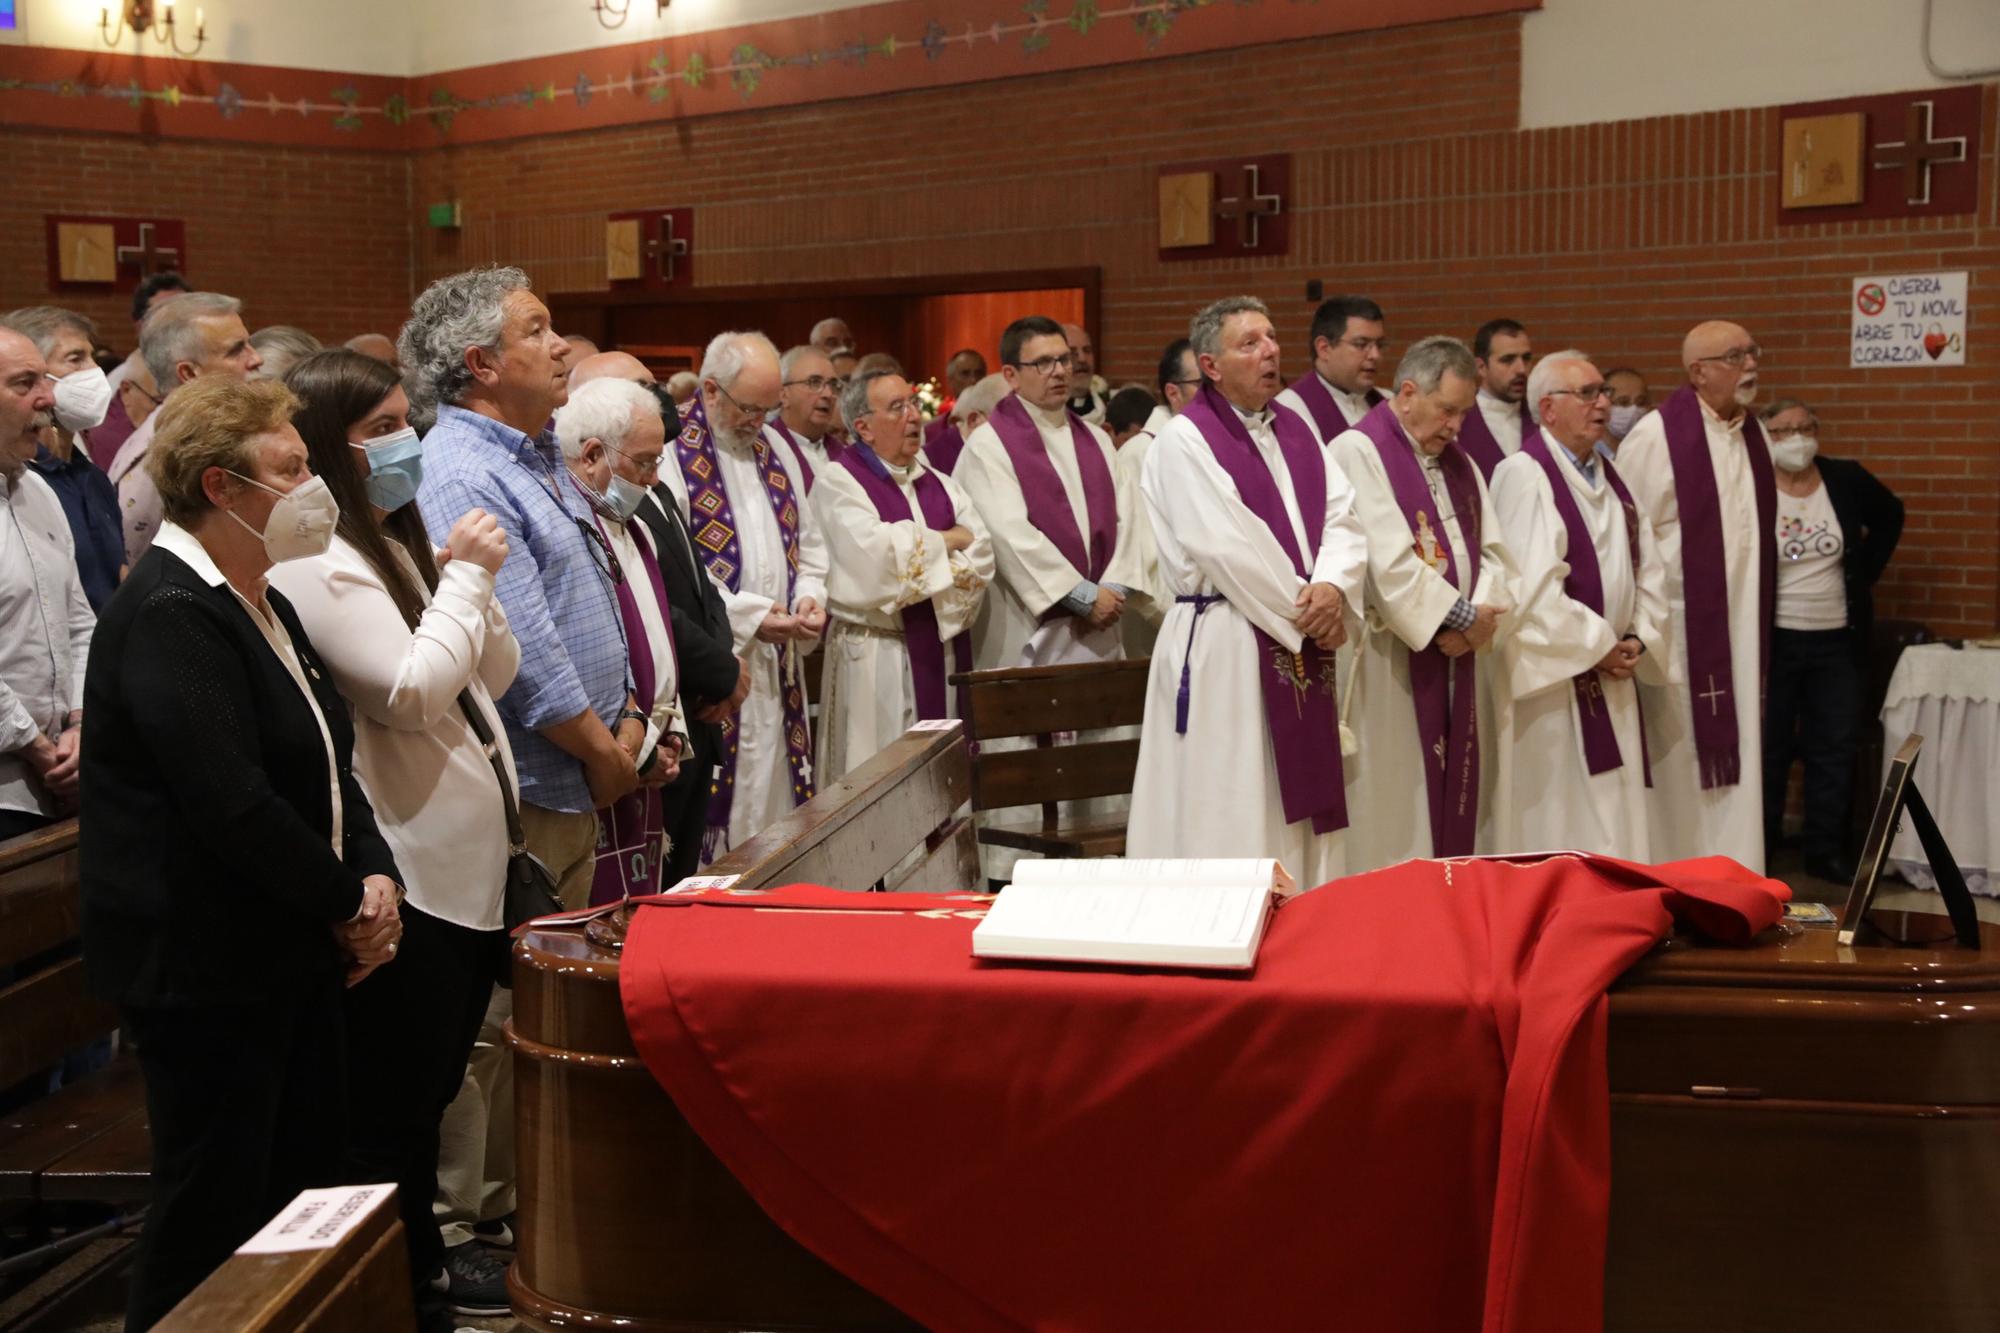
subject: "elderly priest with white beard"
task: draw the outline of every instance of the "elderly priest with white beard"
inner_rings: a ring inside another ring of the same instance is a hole
[[[1413,344],[1395,370],[1395,393],[1332,442],[1333,456],[1352,484],[1368,544],[1366,606],[1346,711],[1360,749],[1345,765],[1350,820],[1349,869],[1357,873],[1417,857],[1462,857],[1491,844],[1489,829],[1506,823],[1487,695],[1492,645],[1513,602],[1511,567],[1477,467],[1455,444],[1460,426],[1474,406],[1477,372],[1470,349],[1455,339],[1435,335]]]
[[[1746,330],[1733,323],[1709,320],[1689,331],[1682,348],[1688,382],[1634,426],[1619,448],[1617,463],[1652,528],[1662,556],[1680,684],[1640,690],[1652,756],[1652,855],[1659,861],[1722,853],[1761,873],[1765,860],[1762,802],[1762,702],[1775,604],[1776,556],[1776,489],[1771,458],[1760,425],[1748,409],[1756,397],[1761,351]]]
[[[868,372],[855,377],[841,395],[841,412],[852,442],[822,470],[810,501],[832,557],[827,582],[830,614],[819,730],[819,779],[830,783],[865,762],[919,720],[959,716],[947,676],[972,669],[971,628],[994,573],[992,545],[980,514],[960,486],[921,461],[921,410],[907,381],[895,372]]]
[[[1303,886],[1319,885],[1345,873],[1346,794],[1342,774],[1333,653],[1345,639],[1345,608],[1358,604],[1367,571],[1366,543],[1348,481],[1300,415],[1271,402],[1281,389],[1278,342],[1266,306],[1247,295],[1215,302],[1194,317],[1189,340],[1203,383],[1180,414],[1162,428],[1141,471],[1140,491],[1158,548],[1161,587],[1172,599],[1153,655],[1127,846],[1139,857],[1276,857]]]
[[[778,351],[761,332],[729,332],[717,335],[705,349],[698,395],[687,407],[675,449],[680,467],[664,469],[689,520],[691,534],[712,581],[722,590],[738,655],[745,660],[753,682],[739,712],[722,722],[722,748],[709,806],[703,861],[742,843],[815,793],[801,654],[823,631],[827,549],[808,505],[798,460],[761,433],[764,422],[778,407],[781,382]]]
[[[1516,783],[1505,826],[1494,829],[1500,850],[1576,849],[1650,863],[1647,757],[1635,676],[1659,686],[1671,682],[1673,661],[1662,569],[1652,532],[1613,463],[1597,453],[1612,395],[1597,367],[1573,349],[1542,358],[1528,378],[1527,401],[1541,423],[1493,473],[1491,501],[1519,578],[1516,629],[1499,651],[1504,672],[1496,684],[1499,742]]]

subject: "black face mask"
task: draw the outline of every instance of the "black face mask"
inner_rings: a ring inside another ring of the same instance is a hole
[[[677,405],[668,389],[659,383],[653,383],[646,386],[659,403],[663,423],[666,427],[666,437],[670,449],[681,431],[681,422]]]

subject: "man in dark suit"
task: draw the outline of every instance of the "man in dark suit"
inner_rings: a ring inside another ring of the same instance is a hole
[[[655,484],[636,514],[653,540],[667,594],[680,674],[680,686],[692,747],[692,759],[682,763],[680,776],[661,791],[669,848],[662,882],[671,885],[696,872],[700,863],[712,772],[720,756],[720,721],[739,707],[749,686],[749,671],[734,652],[733,637],[722,598],[697,558],[680,499],[665,480]],[[585,358],[570,374],[571,391],[592,379],[614,377],[642,384],[658,397],[668,430],[668,463],[680,425],[675,404],[644,364],[627,353],[612,351]],[[678,474],[678,468],[662,467],[662,476]]]

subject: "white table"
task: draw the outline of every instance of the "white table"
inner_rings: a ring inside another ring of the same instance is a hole
[[[1881,714],[1884,731],[1884,768],[1911,733],[1925,737],[1913,777],[1973,893],[2000,898],[2000,649],[1926,644],[1904,650],[1888,687]],[[1889,864],[1902,878],[1924,890],[1937,886],[1918,841],[1906,819],[1890,849]]]

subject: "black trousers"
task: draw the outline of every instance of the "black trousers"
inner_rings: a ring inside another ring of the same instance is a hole
[[[0,810],[0,841],[36,831],[51,824],[55,821],[38,813],[10,810]]]
[[[126,1008],[123,1013],[145,1081],[153,1150],[153,1199],[140,1240],[128,1298],[127,1333],[149,1329],[303,1189],[340,1183],[346,1125],[344,1022],[340,979],[335,975],[253,1003]]]
[[[429,1285],[443,1265],[444,1245],[431,1205],[436,1195],[441,1118],[458,1091],[489,997],[508,960],[508,941],[504,929],[478,931],[431,916],[406,902],[400,910],[403,932],[397,956],[347,992],[349,1143],[344,1177],[354,1183],[392,1181],[398,1188],[399,1212],[404,1225],[420,1330],[451,1326],[443,1295]]]
[[[1863,727],[1864,687],[1860,658],[1850,630],[1802,631],[1774,629],[1766,700],[1764,773],[1767,846],[1775,846],[1781,827],[1787,785],[1793,761],[1803,759],[1804,822],[1802,848],[1808,862],[1831,860],[1841,856],[1851,808],[1853,769]]]
[[[719,756],[719,735],[717,727],[704,724],[690,724],[693,754],[682,762],[680,775],[662,790],[663,815],[671,849],[665,861],[662,884],[669,888],[681,879],[698,873],[710,795],[711,771]]]

